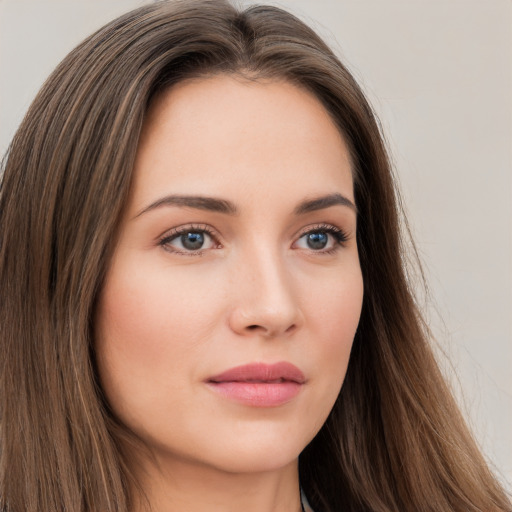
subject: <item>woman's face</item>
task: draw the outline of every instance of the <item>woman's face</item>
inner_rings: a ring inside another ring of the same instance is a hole
[[[101,383],[115,415],[145,443],[159,460],[179,464],[196,464],[230,472],[265,471],[290,466],[326,420],[342,385],[361,309],[363,286],[356,242],[356,218],[350,157],[343,139],[322,105],[311,94],[285,82],[253,82],[225,75],[183,82],[155,98],[148,113],[137,153],[133,190],[121,226],[120,235],[98,304],[96,331],[96,352]]]

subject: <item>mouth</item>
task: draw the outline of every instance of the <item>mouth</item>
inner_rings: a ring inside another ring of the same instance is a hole
[[[207,379],[206,384],[213,390],[225,398],[254,407],[275,407],[291,401],[301,390],[306,381],[303,372],[293,364],[286,362],[280,362],[274,364],[254,363],[235,367]]]

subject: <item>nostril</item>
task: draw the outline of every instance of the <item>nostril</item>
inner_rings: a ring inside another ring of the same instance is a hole
[[[257,324],[252,324],[245,327],[246,331],[252,332],[256,332],[261,331],[265,333],[267,334],[265,335],[274,335],[279,331],[274,331],[261,325]],[[284,333],[289,334],[293,332],[296,328],[296,324],[291,324],[284,332]]]
[[[285,333],[289,333],[293,332],[296,328],[296,324],[292,324],[291,326],[286,329]]]

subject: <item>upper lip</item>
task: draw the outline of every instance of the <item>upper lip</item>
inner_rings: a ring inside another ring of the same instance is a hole
[[[283,361],[274,364],[258,363],[252,363],[231,368],[219,374],[209,378],[208,382],[214,383],[229,382],[257,382],[265,383],[294,382],[302,384],[306,381],[304,374],[300,369],[291,363]]]

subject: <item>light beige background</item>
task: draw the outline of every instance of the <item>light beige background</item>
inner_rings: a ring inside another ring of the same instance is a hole
[[[427,315],[440,344],[453,363],[443,362],[484,450],[510,488],[512,480],[512,28],[512,1],[502,0],[283,0],[279,4],[299,14],[328,40],[363,85],[381,119],[394,158],[411,224],[428,275],[433,300],[426,304]],[[0,0],[0,151],[3,155],[28,105],[47,75],[74,45],[109,19],[146,1],[137,0]],[[455,368],[459,380],[453,378]]]

